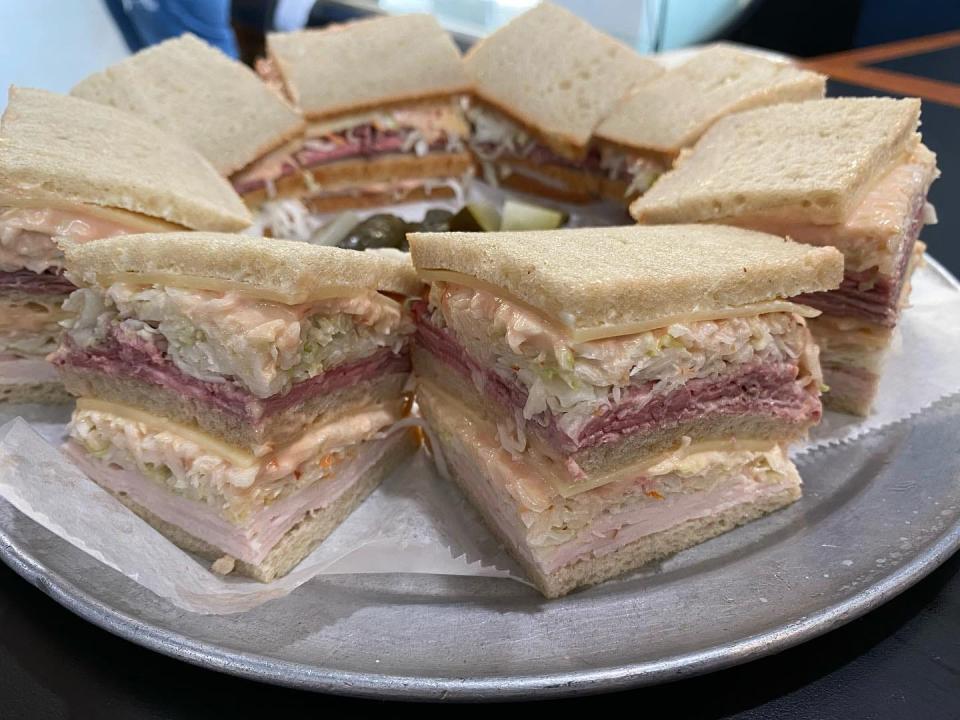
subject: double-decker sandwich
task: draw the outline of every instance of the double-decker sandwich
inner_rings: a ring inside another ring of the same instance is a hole
[[[196,151],[150,124],[116,109],[40,90],[12,88],[0,126],[0,400],[19,402],[55,401],[68,399],[44,357],[56,347],[62,317],[61,304],[74,287],[63,276],[63,255],[57,244],[58,237],[78,242],[115,235],[192,229],[241,230],[252,222],[245,207],[228,183]]]
[[[482,234],[410,234],[411,253],[420,278],[430,284],[429,299],[415,304],[416,338],[414,361],[419,405],[457,482],[547,597],[558,596],[690,546],[793,502],[800,496],[800,478],[787,456],[787,444],[803,435],[821,416],[819,363],[805,320],[817,311],[790,302],[796,295],[838,287],[842,274],[842,255],[832,248],[812,248],[769,235],[730,227],[690,225]]]
[[[404,309],[404,299],[420,290],[409,259],[292,242],[213,233],[166,233],[111,238],[65,248],[70,279],[81,286],[64,305],[70,314],[60,348],[51,358],[68,390],[79,397],[69,429],[68,452],[90,477],[177,544],[216,562],[216,571],[236,571],[265,582],[288,572],[337,526],[417,444],[410,431],[390,431],[407,413],[411,402],[405,390],[410,370],[408,341],[414,328]]]
[[[273,197],[299,197],[310,210],[321,212],[434,198],[449,198],[459,191],[460,180],[472,169],[472,158],[465,148],[468,131],[459,102],[470,88],[457,47],[431,15],[414,14],[365,19],[327,28],[268,34],[266,71],[302,111],[308,122],[305,133],[235,176],[233,185],[253,206]]]
[[[628,167],[634,168],[632,181],[625,191],[625,197],[634,197],[647,189],[657,177],[670,168],[680,151],[691,146],[718,119],[729,114],[767,105],[823,98],[826,77],[786,63],[776,62],[753,53],[718,44],[699,52],[691,59],[642,85],[606,117],[595,130],[593,142],[603,152],[620,156]],[[611,146],[620,152],[614,153]]]
[[[119,108],[150,122],[196,148],[224,176],[234,175],[302,133],[305,124],[300,112],[277,91],[264,83],[254,71],[191,34],[185,34],[145,49],[103,71],[87,77],[70,91],[73,96]]]
[[[483,177],[491,183],[558,200],[581,203],[607,197],[622,201],[628,187],[644,183],[650,174],[646,160],[610,143],[600,145],[590,143],[594,130],[631,90],[660,76],[664,69],[564,9],[546,2],[519,16],[471,48],[463,60],[474,87],[474,96],[467,114],[472,125],[471,148],[483,167]]]
[[[926,200],[928,189],[938,175],[935,156],[922,143],[918,132],[920,101],[915,99],[869,98],[837,98],[756,109],[722,119],[711,128],[673,170],[631,206],[631,213],[641,223],[721,222],[783,235],[804,243],[838,248],[845,257],[845,276],[839,290],[804,297],[803,301],[824,313],[810,323],[811,329],[820,346],[825,380],[830,389],[825,399],[828,407],[861,415],[868,414],[877,391],[883,362],[903,306],[908,298],[911,272],[922,259],[923,245],[918,238],[923,225],[936,219]]]

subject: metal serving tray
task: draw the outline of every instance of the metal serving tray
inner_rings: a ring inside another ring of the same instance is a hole
[[[0,499],[0,559],[77,615],[133,642],[198,665],[272,683],[329,692],[385,698],[500,699],[560,696],[645,685],[733,665],[770,654],[824,633],[880,605],[933,570],[960,546],[960,396],[954,396],[911,418],[849,444],[813,451],[799,459],[806,492],[802,500],[782,511],[619,580],[548,602],[527,586],[505,579],[410,575],[319,576],[290,595],[239,615],[205,616],[182,611],[32,522]]]

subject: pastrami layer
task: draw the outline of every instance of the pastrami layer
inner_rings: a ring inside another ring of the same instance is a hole
[[[908,278],[910,263],[922,226],[922,213],[918,212],[906,232],[908,237],[900,245],[895,272],[891,276],[881,275],[874,269],[857,272],[846,271],[840,288],[826,292],[805,294],[798,297],[797,301],[808,305],[830,315],[860,319],[884,327],[894,327],[898,319],[901,292]]]
[[[587,451],[694,422],[703,427],[703,419],[741,416],[764,417],[786,428],[788,438],[796,437],[819,420],[822,410],[818,396],[798,379],[799,367],[795,362],[754,362],[740,367],[730,374],[691,380],[671,392],[654,393],[655,382],[638,383],[622,389],[618,400],[613,399],[573,436],[563,431],[550,411],[526,421],[526,428],[559,454],[568,458]],[[527,391],[521,384],[477,362],[463,347],[453,333],[430,322],[424,302],[413,308],[417,324],[416,342],[434,358],[473,386],[486,399],[494,404],[505,417],[513,419],[523,410],[527,399]]]
[[[252,445],[264,442],[283,442],[296,436],[301,429],[322,413],[332,410],[331,400],[352,397],[351,390],[360,387],[364,389],[358,402],[386,380],[396,395],[410,369],[409,353],[405,348],[400,354],[385,348],[357,361],[342,364],[294,385],[286,392],[263,399],[258,398],[236,382],[209,382],[183,373],[158,346],[134,335],[112,330],[104,342],[85,348],[79,347],[67,337],[51,359],[60,371],[68,390],[79,395],[92,394],[103,397],[112,383],[122,393],[133,392],[151,408],[149,392],[159,392],[157,403],[166,403],[164,395],[179,398],[184,412],[175,419],[194,421],[209,431],[237,444]]]
[[[67,295],[77,288],[60,273],[52,271],[37,273],[24,269],[12,272],[0,272],[0,293],[7,292],[15,292],[36,295]]]

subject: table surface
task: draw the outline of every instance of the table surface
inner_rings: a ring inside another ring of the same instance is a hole
[[[710,675],[626,693],[562,701],[564,710],[600,709],[625,700],[641,708],[667,704],[675,717],[798,718],[836,717],[954,719],[960,716],[960,553],[920,583],[880,609],[818,639],[773,657]],[[302,710],[374,712],[381,703],[318,695],[261,685],[190,666],[140,648],[83,622],[0,564],[0,718],[185,718],[271,716]],[[960,32],[920,42],[835,56],[811,63],[845,81],[829,84],[832,95],[917,94],[925,97],[922,129],[925,141],[937,154],[943,175],[930,194],[939,211],[940,223],[922,234],[933,255],[960,276],[960,213],[949,199],[960,199],[960,67],[957,60]]]

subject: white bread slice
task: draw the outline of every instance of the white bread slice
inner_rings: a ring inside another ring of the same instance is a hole
[[[168,233],[120,236],[65,246],[66,268],[74,282],[90,285],[105,284],[120,280],[217,290],[232,290],[274,301],[291,304],[368,289],[414,296],[422,289],[409,258],[394,254],[374,254],[298,242],[229,234],[172,232]]]
[[[0,122],[0,186],[4,193],[34,200],[67,201],[123,209],[175,223],[193,229],[216,230],[238,230],[249,226],[252,218],[233,188],[197,151],[149,123],[114,108],[41,90],[11,87],[8,106]]]
[[[272,33],[267,36],[267,53],[282,76],[286,90],[308,118],[318,118],[388,104],[465,92],[470,88],[458,48],[432,15],[410,14],[366,19],[319,29],[310,29],[287,33]]]
[[[64,404],[72,402],[73,398],[59,381],[24,383],[0,383],[0,403],[21,404],[27,403],[34,404]]]
[[[377,192],[349,191],[327,195],[316,195],[303,199],[303,204],[314,213],[340,212],[349,209],[380,208],[384,206],[427,201],[433,203],[440,201],[455,199],[458,195],[455,189],[447,185],[434,185],[427,179],[423,184],[413,187],[405,187],[399,190]]]
[[[413,263],[424,279],[437,270],[455,271],[468,282],[477,279],[566,327],[575,337],[595,334],[604,328],[648,323],[697,315],[717,317],[729,309],[838,287],[842,278],[842,255],[834,249],[805,246],[771,235],[724,226],[684,225],[649,227],[637,226],[570,229],[547,231],[480,233],[408,233]]]
[[[305,123],[299,111],[263,82],[251,69],[189,33],[141,51],[99,73],[89,76],[71,90],[71,95],[124,110],[146,120],[195,147],[225,176],[238,170],[303,130]]]
[[[777,62],[730,46],[716,45],[699,52],[691,59],[639,88],[606,117],[594,133],[596,137],[628,148],[651,150],[672,155],[691,145],[720,117],[753,108],[785,102],[795,102],[823,98],[827,77],[786,63]]]
[[[857,206],[873,182],[917,144],[920,100],[873,97],[825,99],[760,108],[721,118],[701,138],[692,149],[682,155],[674,169],[664,175],[629,208],[634,218],[643,223],[712,222],[759,216],[785,221],[829,225],[843,222]]]
[[[566,9],[544,2],[513,20],[474,46],[465,57],[465,66],[479,98],[527,127],[557,152],[572,155],[586,146],[596,126],[632,88],[643,84],[662,74],[663,70],[658,64],[644,58],[627,46],[599,31]]]

